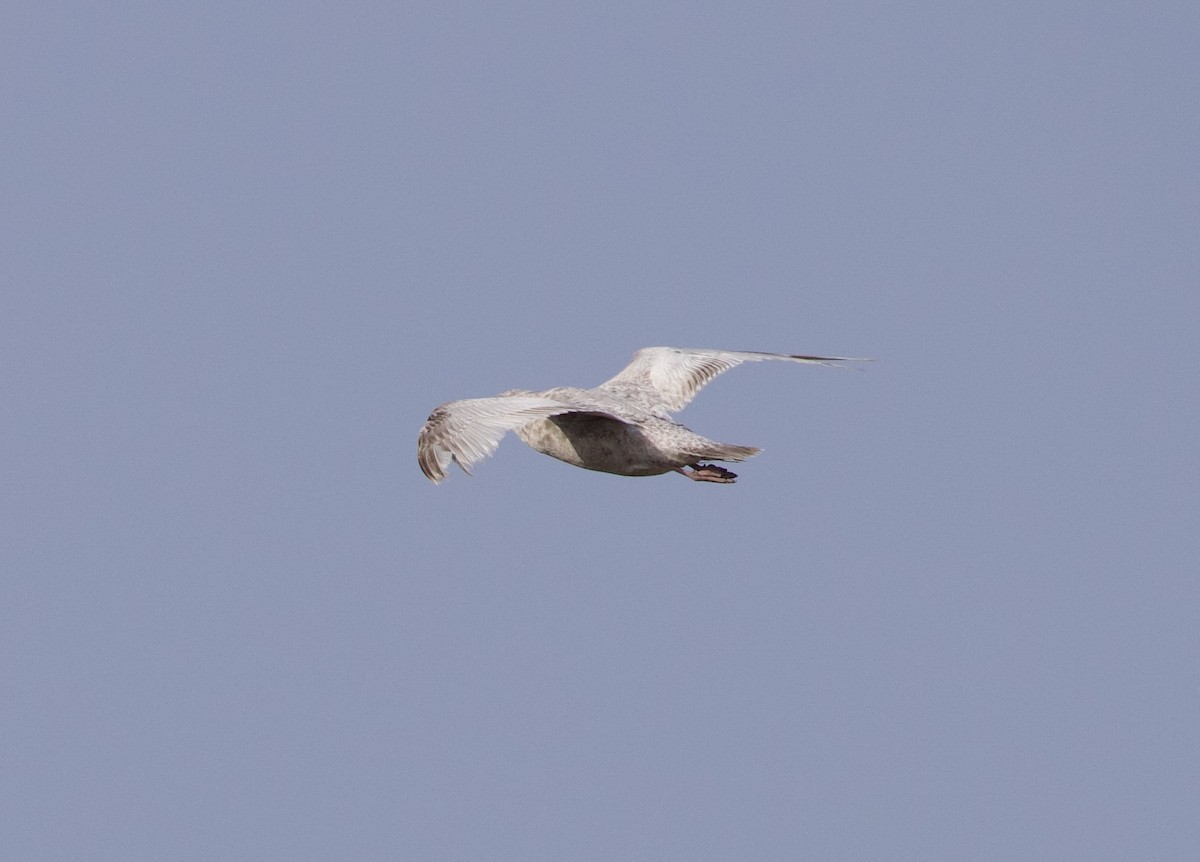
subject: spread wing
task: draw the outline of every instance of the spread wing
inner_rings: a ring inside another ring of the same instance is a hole
[[[744,362],[775,360],[835,366],[843,362],[864,360],[840,357],[777,354],[767,352],[651,347],[637,351],[629,365],[598,388],[639,400],[642,404],[664,412],[678,411],[688,404],[707,383],[720,374]]]
[[[538,419],[570,412],[609,415],[597,410],[536,396],[513,395],[451,401],[436,408],[418,434],[418,462],[425,476],[436,484],[443,480],[452,461],[469,473],[471,466],[494,453],[505,433]]]

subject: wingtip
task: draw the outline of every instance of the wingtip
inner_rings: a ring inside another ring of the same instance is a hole
[[[438,462],[436,454],[419,446],[418,451],[418,464],[424,476],[436,485],[446,478],[446,473]]]
[[[854,363],[873,362],[875,358],[857,357],[836,357],[801,355],[787,355],[790,359],[800,362],[820,365],[826,367],[864,371],[860,366],[849,364]]]

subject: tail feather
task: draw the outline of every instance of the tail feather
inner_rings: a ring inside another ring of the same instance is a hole
[[[740,446],[729,444],[715,444],[700,456],[705,459],[727,461],[743,461],[755,455],[759,454],[762,450],[756,447]]]

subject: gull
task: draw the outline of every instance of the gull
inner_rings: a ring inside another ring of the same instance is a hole
[[[705,438],[673,420],[671,415],[685,407],[710,380],[741,363],[774,360],[833,366],[862,359],[742,351],[651,347],[636,351],[631,362],[615,376],[591,389],[562,387],[539,391],[512,390],[490,397],[450,401],[436,408],[418,433],[418,463],[425,476],[436,484],[445,479],[451,461],[470,474],[472,466],[494,453],[505,433],[511,430],[532,449],[580,468],[626,476],[648,476],[676,472],[693,480],[727,484],[735,482],[737,475],[708,461],[742,461],[762,451],[754,447],[719,443]]]

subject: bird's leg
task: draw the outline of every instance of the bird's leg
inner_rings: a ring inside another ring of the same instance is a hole
[[[682,468],[676,468],[676,471],[696,481],[702,481],[728,484],[736,482],[736,474],[717,465],[711,464],[698,464],[690,464],[691,472],[686,471]]]

